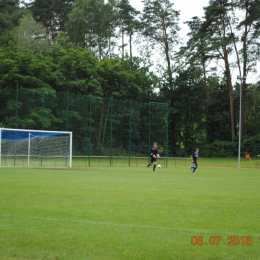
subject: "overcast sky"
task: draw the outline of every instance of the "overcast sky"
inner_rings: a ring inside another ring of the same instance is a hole
[[[180,38],[185,38],[189,30],[187,25],[183,24],[183,22],[190,20],[191,20],[192,17],[197,16],[201,18],[203,16],[204,12],[203,7],[208,6],[209,2],[209,0],[171,0],[174,4],[173,8],[178,11],[180,11],[180,23],[179,25],[181,29],[180,34]],[[129,0],[130,4],[136,9],[140,11],[142,10],[143,6],[141,0]]]

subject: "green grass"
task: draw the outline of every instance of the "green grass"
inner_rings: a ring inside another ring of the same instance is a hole
[[[76,167],[97,166],[106,167],[104,166],[126,167],[133,166],[137,167],[138,166],[146,166],[148,158],[134,157],[129,159],[128,157],[122,158],[112,158],[110,159],[108,155],[107,157],[91,157],[93,158],[85,157],[73,157],[73,166]],[[211,167],[227,167],[238,168],[238,158],[203,158],[203,160],[199,160],[199,165]],[[169,157],[167,161],[167,165],[170,167],[179,166],[191,166],[191,159],[189,158]],[[241,156],[240,163],[240,168],[247,168],[260,168],[260,158],[252,158],[251,161]],[[157,158],[157,162],[164,166],[166,165],[166,158]]]
[[[196,174],[192,175],[187,167],[181,166],[158,169],[154,174],[151,168],[143,167],[78,167],[70,169],[48,169],[0,168],[0,259],[5,260],[9,259],[16,260],[35,259],[76,260],[89,259],[93,260],[126,259],[191,259],[196,260],[207,259],[250,259],[255,260],[260,259],[260,200],[260,174],[259,169],[244,168],[224,168],[208,167],[206,161],[202,160]],[[227,246],[229,236],[238,236],[242,239],[237,246]],[[204,245],[191,245],[191,236],[203,236]],[[218,246],[209,245],[210,236],[223,236]],[[250,235],[252,241],[252,245],[243,245],[242,238]]]
[[[143,166],[147,165],[148,158],[142,157],[125,157],[117,158],[119,157],[100,156],[102,157],[75,156],[72,160],[73,167],[86,167],[91,166],[98,167],[96,166],[103,167],[112,166],[116,167]],[[30,159],[30,167],[41,167],[45,168],[49,167],[66,167],[69,163],[67,159],[65,160],[58,157],[48,158],[37,158]],[[203,166],[226,167],[238,168],[238,158],[203,158],[203,160],[198,163]],[[165,166],[173,167],[176,166],[189,166],[191,163],[191,159],[186,157],[187,158],[173,157],[169,157],[166,162],[166,158],[157,158],[157,162]],[[4,158],[3,157],[1,163],[2,167],[28,167],[28,157],[24,156]],[[240,165],[241,168],[260,168],[260,157],[256,157],[251,159],[251,161],[241,156]]]

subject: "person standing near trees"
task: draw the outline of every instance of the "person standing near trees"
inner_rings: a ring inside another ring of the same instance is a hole
[[[196,148],[195,152],[191,155],[191,159],[193,164],[194,165],[189,167],[192,172],[193,175],[198,167],[197,160],[198,159],[203,159],[199,157],[199,148]]]
[[[153,147],[151,147],[150,152],[150,161],[147,165],[148,168],[150,166],[153,165],[153,172],[155,172],[156,164],[156,158],[159,157],[157,146],[158,146],[157,142],[154,142],[153,145]]]

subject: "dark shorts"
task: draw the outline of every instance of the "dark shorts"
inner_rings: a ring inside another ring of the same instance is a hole
[[[150,156],[150,161],[151,163],[156,162],[156,156],[155,158],[152,156]]]

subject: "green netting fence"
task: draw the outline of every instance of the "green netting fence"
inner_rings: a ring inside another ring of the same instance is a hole
[[[78,95],[67,92],[44,91],[36,89],[17,88],[0,88],[0,127],[22,129],[46,130],[57,131],[73,131],[73,157],[84,158],[85,165],[90,165],[93,158],[107,158],[108,164],[112,165],[118,159],[126,165],[135,164],[138,157],[143,158],[147,162],[151,145],[155,140],[159,145],[159,151],[163,161],[163,164],[167,166],[168,150],[168,119],[169,109],[168,104],[151,102],[144,103],[131,100],[117,100],[113,98],[103,98],[95,96]]]

